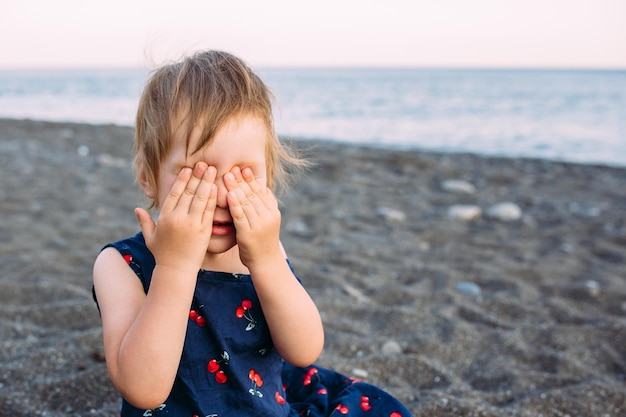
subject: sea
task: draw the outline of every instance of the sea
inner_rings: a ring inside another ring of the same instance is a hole
[[[258,72],[276,96],[276,127],[280,136],[301,140],[318,139],[389,148],[471,153],[492,156],[541,158],[549,160],[626,167],[626,70],[502,69],[372,68],[259,68]],[[133,126],[137,102],[149,71],[143,69],[95,69],[11,70],[0,70],[0,118],[11,118]]]

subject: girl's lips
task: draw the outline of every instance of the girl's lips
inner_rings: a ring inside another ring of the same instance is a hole
[[[234,224],[231,222],[226,222],[214,221],[213,224],[212,230],[212,234],[215,235],[222,236],[231,234],[235,232]]]

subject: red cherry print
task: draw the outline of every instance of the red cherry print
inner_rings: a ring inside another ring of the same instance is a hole
[[[198,316],[198,314],[195,310],[191,310],[189,314],[189,318],[193,321],[195,322]]]
[[[215,379],[218,384],[223,384],[227,382],[227,377],[223,370],[219,370],[215,375]]]
[[[210,373],[214,373],[218,371],[220,367],[220,366],[216,359],[211,359],[207,364],[207,369]]]
[[[303,384],[306,386],[310,385],[312,381],[312,376],[318,373],[318,369],[314,367],[307,369],[307,372],[303,378]]]
[[[275,399],[278,404],[283,405],[286,403],[285,399],[282,397],[278,391],[276,391],[275,395]]]
[[[338,406],[337,404],[336,411],[337,409],[340,413],[345,415],[348,414],[349,410],[347,406],[340,404]]]
[[[402,414],[399,412],[395,411],[390,414],[390,417],[402,417]]]
[[[253,369],[252,368],[249,372],[249,379],[254,382],[254,383],[257,387],[261,387],[263,385],[263,381],[261,375],[260,375]]]
[[[263,385],[263,380],[260,374],[257,373],[254,369],[250,369],[248,377],[252,382],[252,387],[247,391],[252,395],[261,398],[262,398],[264,394],[257,389]]]
[[[245,299],[241,301],[241,305],[237,306],[236,311],[236,317],[242,319],[240,318],[245,318],[248,322],[247,326],[244,330],[249,331],[256,327],[256,321],[253,317],[251,311],[249,311],[252,307],[252,303],[249,299]]]
[[[370,400],[369,397],[365,396],[361,396],[361,401],[360,408],[364,411],[366,412],[370,410],[371,408]]]
[[[326,395],[328,393],[327,389],[323,388],[322,388],[317,391],[318,396],[319,395]]]
[[[123,259],[127,262],[126,263],[130,265],[130,264],[133,259],[132,255],[126,254],[128,255],[123,255]]]
[[[205,318],[203,316],[199,315],[198,315],[195,320],[197,325],[200,327],[205,327],[207,323]]]

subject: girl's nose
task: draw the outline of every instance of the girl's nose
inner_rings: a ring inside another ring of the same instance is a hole
[[[217,178],[215,183],[217,187],[217,206],[221,208],[226,209],[228,206],[227,199],[227,195],[228,191],[221,177]]]

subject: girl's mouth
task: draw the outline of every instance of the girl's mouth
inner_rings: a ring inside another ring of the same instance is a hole
[[[213,224],[212,233],[213,235],[222,236],[231,234],[235,232],[235,230],[233,222],[219,221],[214,221]]]

